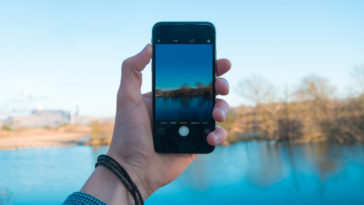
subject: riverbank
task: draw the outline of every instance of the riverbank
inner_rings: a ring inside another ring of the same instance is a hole
[[[90,138],[90,126],[69,126],[55,129],[45,128],[24,129],[8,131],[4,130],[0,130],[0,150],[14,149],[29,148],[54,147],[61,146],[72,146],[80,144],[84,144],[88,142]]]

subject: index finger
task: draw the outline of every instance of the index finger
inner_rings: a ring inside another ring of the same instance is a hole
[[[231,62],[227,59],[220,59],[216,61],[216,75],[219,76],[223,75],[225,73],[230,70],[231,66]]]

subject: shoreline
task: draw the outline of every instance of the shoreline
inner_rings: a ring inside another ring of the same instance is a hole
[[[0,131],[0,150],[12,150],[28,148],[41,148],[52,147],[73,146],[82,144],[86,144],[90,139],[90,128],[86,126],[77,126],[70,129],[63,128],[53,129],[42,128],[32,129],[26,129],[10,131]]]
[[[0,130],[0,151],[5,150],[13,150],[31,148],[48,148],[55,147],[78,146],[82,145],[85,146],[98,146],[109,145],[111,141],[111,137],[93,138],[91,136],[91,130],[89,126],[69,126],[71,127],[49,128],[43,128],[23,129],[10,131]],[[279,144],[301,145],[308,144],[321,143],[340,144],[338,145],[347,144],[361,144],[363,143],[345,142],[339,143],[337,142],[335,143],[323,140],[299,141],[278,141],[273,139],[255,138],[240,138],[231,139],[222,144],[222,146],[230,146],[241,142],[262,141],[270,141]]]

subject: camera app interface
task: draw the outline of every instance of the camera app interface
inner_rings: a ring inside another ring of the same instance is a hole
[[[213,49],[211,44],[156,44],[155,51],[155,126],[158,136],[166,136],[170,138],[193,137],[197,136],[202,137],[207,135],[212,130],[213,86]]]

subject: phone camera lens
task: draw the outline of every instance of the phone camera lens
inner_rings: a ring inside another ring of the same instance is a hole
[[[190,40],[190,43],[194,43],[195,41],[192,37]]]

